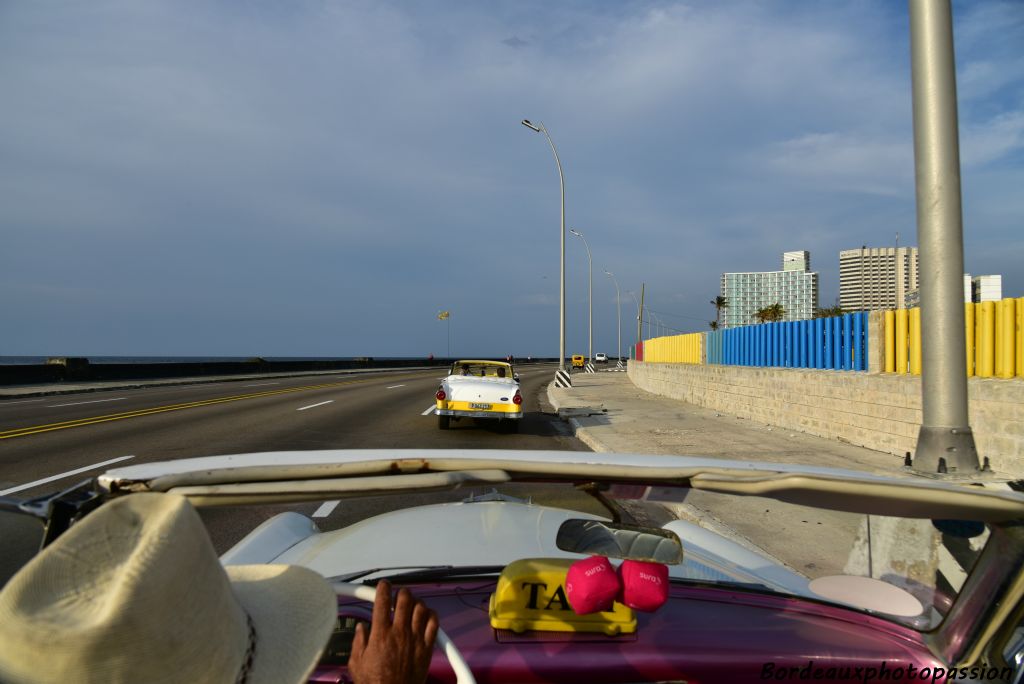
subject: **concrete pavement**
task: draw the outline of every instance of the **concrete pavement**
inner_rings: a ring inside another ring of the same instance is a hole
[[[576,436],[595,451],[630,453],[713,456],[744,460],[808,464],[894,474],[903,472],[903,460],[892,455],[747,420],[649,393],[636,387],[623,372],[599,372],[595,374],[573,373],[573,389],[548,387],[548,399],[554,409],[575,428]]]

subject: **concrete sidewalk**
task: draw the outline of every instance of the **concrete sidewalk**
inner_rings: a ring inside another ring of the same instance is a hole
[[[726,415],[677,400],[661,397],[637,388],[623,372],[599,372],[595,374],[576,373],[572,375],[573,389],[548,388],[548,399],[552,406],[575,430],[577,437],[595,451],[633,453],[706,456],[745,460],[806,464],[894,474],[903,474],[903,460],[892,455]]]
[[[601,372],[594,374],[574,373],[572,389],[548,387],[548,402],[574,428],[576,437],[598,452],[705,456],[752,461],[796,463],[915,477],[904,470],[902,459],[883,453],[753,422],[652,394],[635,387],[625,373]],[[691,489],[682,504],[666,504],[671,514],[698,524],[809,577],[844,573],[856,559],[850,554],[862,532],[866,516],[799,506],[759,497],[733,497]]]

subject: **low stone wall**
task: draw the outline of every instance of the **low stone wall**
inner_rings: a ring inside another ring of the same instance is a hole
[[[796,430],[902,456],[915,450],[921,418],[920,376],[809,370],[636,362],[630,360],[627,373],[636,386],[650,392],[771,425]],[[968,382],[970,423],[980,456],[989,458],[995,470],[1024,477],[1024,380],[970,378]]]

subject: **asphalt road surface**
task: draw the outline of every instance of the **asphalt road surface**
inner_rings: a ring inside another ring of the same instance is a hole
[[[587,450],[554,415],[543,412],[540,399],[552,377],[553,367],[520,367],[525,414],[517,434],[507,434],[488,422],[461,420],[442,432],[430,411],[443,369],[351,375],[325,375],[102,391],[0,401],[0,496],[23,498],[54,492],[114,467],[180,458],[265,451],[369,448],[418,448]],[[340,504],[245,507],[201,511],[218,552],[224,552],[254,526],[282,510],[295,510],[313,516],[321,530],[336,529],[392,509],[466,498],[467,490],[419,495],[386,496],[345,501]],[[0,583],[31,554],[39,528],[15,515],[1,514]],[[498,490],[537,501],[599,513],[603,511],[591,498],[564,486],[511,485]]]

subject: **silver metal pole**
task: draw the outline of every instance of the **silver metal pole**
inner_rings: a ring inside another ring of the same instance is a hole
[[[588,317],[589,332],[588,333],[588,362],[593,363],[592,341],[593,327],[593,320],[592,313],[593,309],[592,286],[592,257],[588,242],[583,234],[577,230],[570,229],[570,232],[583,240],[587,251],[588,259],[588,306],[589,310]]]
[[[563,171],[557,151],[552,139],[542,122],[534,124],[528,120],[524,120],[520,123],[536,132],[542,132],[549,143],[554,155],[559,175],[561,202],[560,240],[560,302],[559,371],[565,371],[565,312],[566,308],[565,295],[565,196]]]
[[[914,139],[918,240],[919,244],[922,356],[922,420],[913,466],[919,473],[971,475],[979,470],[978,456],[968,417],[963,294],[963,244],[955,68],[950,0],[910,0]]]
[[[610,276],[615,284],[616,292],[617,316],[617,333],[618,337],[617,356],[617,362],[621,362],[621,306],[619,286],[617,280],[611,272],[605,271],[606,275]]]

